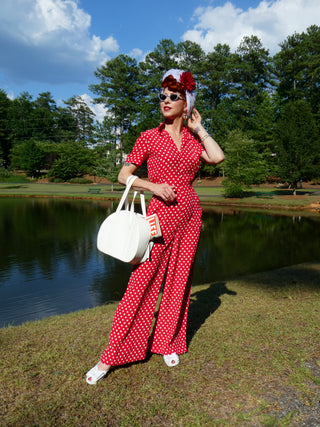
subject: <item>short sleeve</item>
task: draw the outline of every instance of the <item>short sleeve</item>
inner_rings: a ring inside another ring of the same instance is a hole
[[[132,151],[131,152],[127,157],[126,162],[135,164],[136,165],[141,166],[144,161],[148,158],[149,154],[149,146],[148,139],[145,133],[142,133],[138,139],[137,140]]]

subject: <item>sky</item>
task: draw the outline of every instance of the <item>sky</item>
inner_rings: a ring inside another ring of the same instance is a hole
[[[160,0],[0,0],[0,87],[12,99],[27,91],[36,99],[39,93],[49,91],[57,104],[64,106],[63,101],[80,94],[96,113],[98,121],[102,119],[104,112],[103,105],[93,105],[92,100],[93,95],[88,89],[89,84],[96,83],[94,71],[108,60],[122,54],[127,54],[141,61],[147,53],[153,51],[161,39],[170,39],[175,43],[188,40],[198,43],[207,53],[219,43],[227,43],[233,52],[239,45],[244,36],[256,35],[273,56],[279,49],[279,44],[295,32],[300,33],[312,25],[320,25],[320,0],[229,0]]]

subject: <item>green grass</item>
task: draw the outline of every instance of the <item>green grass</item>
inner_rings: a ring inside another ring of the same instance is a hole
[[[83,198],[95,198],[100,197],[108,199],[109,198],[119,198],[124,188],[123,186],[108,184],[101,184],[97,185],[93,184],[67,184],[45,183],[30,183],[10,184],[0,183],[0,194],[3,195],[30,196],[49,196]],[[101,188],[101,192],[99,195],[95,194],[89,194],[88,189],[94,187]]]
[[[294,210],[307,208],[312,204],[319,204],[320,200],[319,190],[310,189],[297,191],[297,196],[289,195],[287,190],[275,190],[274,188],[260,187],[254,188],[247,193],[246,197],[234,199],[224,197],[222,187],[197,187],[195,184],[195,188],[203,205],[226,206],[234,206],[254,208],[259,206],[265,209],[292,209]],[[116,184],[57,184],[21,183],[17,184],[11,183],[0,183],[0,195],[7,196],[64,197],[79,198],[96,198],[108,200],[119,199],[122,193],[124,187]],[[88,190],[94,186],[102,189],[99,194],[89,193]],[[146,199],[151,197],[151,193],[146,193]]]
[[[0,174],[0,177],[1,183],[12,183],[17,184],[24,183],[28,183],[30,182],[28,178],[24,176],[11,174],[7,173],[9,174],[3,175],[5,174]]]
[[[160,355],[152,355],[147,361],[112,370],[107,377],[95,386],[85,384],[85,372],[94,365],[105,346],[117,304],[111,304],[0,330],[0,402],[0,425],[7,426],[37,425],[42,426],[212,426],[284,426],[298,425],[316,412],[320,416],[319,402],[320,382],[320,345],[319,334],[320,312],[320,262],[271,271],[224,282],[206,284],[192,288],[188,330],[189,352],[181,357],[180,366],[171,369],[166,367]]]

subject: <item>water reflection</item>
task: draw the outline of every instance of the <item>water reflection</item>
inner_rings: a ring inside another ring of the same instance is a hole
[[[10,198],[0,198],[0,326],[21,323],[25,321],[93,306],[113,300],[119,300],[123,294],[132,267],[101,254],[96,250],[96,237],[99,225],[114,208],[112,204],[99,201],[72,201],[56,199]],[[235,212],[229,213],[205,210],[203,216],[204,227],[196,260],[194,279],[195,284],[224,280],[239,274],[260,271],[319,258],[320,217],[298,217],[274,216],[263,213]]]
[[[214,280],[221,280],[241,274],[257,272],[313,260],[319,259],[320,216],[309,217],[276,215],[259,212],[233,211],[226,214],[222,212],[218,214],[211,211],[204,211],[203,216],[204,227],[202,234],[195,267],[194,283],[198,284]]]

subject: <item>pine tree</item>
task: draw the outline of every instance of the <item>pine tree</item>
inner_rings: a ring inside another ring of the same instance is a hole
[[[276,125],[274,133],[275,143],[277,149],[278,167],[278,175],[283,181],[287,181],[294,190],[297,188],[297,183],[301,180],[308,180],[314,178],[319,174],[320,166],[320,141],[319,134],[314,117],[312,113],[310,105],[304,99],[299,101],[291,102],[286,105],[283,112]]]

